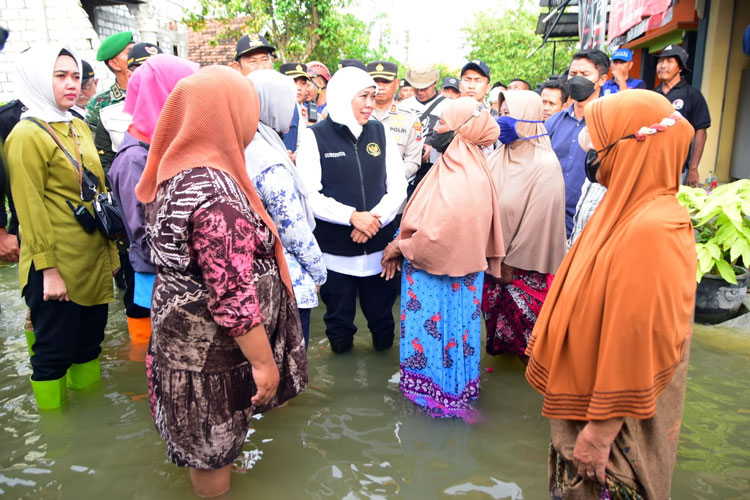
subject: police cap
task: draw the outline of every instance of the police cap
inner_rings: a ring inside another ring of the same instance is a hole
[[[688,54],[681,46],[677,45],[669,45],[658,55],[659,59],[663,58],[672,57],[676,58],[679,62],[682,68],[683,69],[687,69]]]
[[[95,75],[93,68],[87,61],[81,59],[82,68],[81,83],[84,83],[94,77]]]
[[[145,62],[150,57],[164,52],[157,45],[145,42],[134,44],[129,51],[127,63],[128,69],[132,70]]]
[[[97,61],[107,61],[115,57],[126,48],[129,44],[133,42],[133,34],[130,30],[114,34],[106,38],[101,44],[97,52]]]
[[[275,52],[276,48],[270,44],[264,36],[257,34],[248,34],[250,35],[245,35],[240,38],[237,43],[235,60],[237,60],[243,55],[255,51],[264,51],[272,54]]]
[[[344,59],[340,60],[337,69],[341,69],[344,67],[355,67],[360,69],[364,71],[367,71],[365,64],[361,61],[357,59]]]
[[[299,78],[303,78],[308,79],[307,69],[306,65],[298,62],[283,63],[279,68],[279,72],[294,79]]]
[[[389,81],[396,79],[398,71],[398,66],[396,63],[385,61],[375,61],[367,64],[366,70],[373,78],[382,79]]]

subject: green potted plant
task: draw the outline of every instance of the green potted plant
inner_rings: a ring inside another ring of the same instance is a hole
[[[736,315],[747,292],[748,272],[746,268],[750,261],[750,180],[745,179],[715,187],[713,191],[709,192],[702,188],[681,187],[677,197],[679,202],[687,208],[695,229],[697,261],[696,321],[710,323],[722,322]]]

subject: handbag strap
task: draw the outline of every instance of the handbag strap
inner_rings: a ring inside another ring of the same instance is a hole
[[[30,121],[35,124],[50,135],[50,136],[60,148],[73,166],[80,175],[81,171],[80,167],[78,163],[69,152],[62,144],[60,140],[49,125],[48,123],[40,121],[32,117],[28,117],[24,119]]]

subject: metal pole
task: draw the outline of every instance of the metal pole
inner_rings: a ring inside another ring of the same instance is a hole
[[[553,40],[552,60],[552,68],[551,75],[555,75],[555,66],[556,48],[556,44],[557,42]]]

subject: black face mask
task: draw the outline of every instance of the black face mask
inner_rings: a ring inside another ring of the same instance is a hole
[[[594,83],[584,77],[578,75],[569,79],[567,82],[569,89],[569,94],[572,99],[578,102],[582,102],[589,98],[593,93],[595,89]]]
[[[631,134],[617,140],[611,144],[600,150],[588,150],[585,163],[585,173],[588,180],[592,183],[597,183],[596,174],[603,160],[612,149],[619,141],[627,139],[634,138],[635,134]],[[604,155],[600,159],[598,155],[604,151]]]
[[[449,130],[442,133],[437,133],[433,132],[431,142],[432,147],[436,150],[442,154],[446,151],[453,139],[455,134],[455,130]]]

